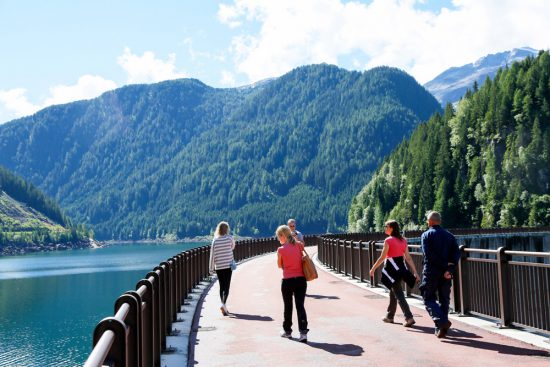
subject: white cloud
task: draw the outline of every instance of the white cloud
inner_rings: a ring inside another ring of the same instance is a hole
[[[457,66],[472,62],[484,55],[524,46],[546,49],[550,46],[550,28],[547,24],[547,17],[550,12],[550,2],[538,0],[454,0],[452,9],[443,8],[438,11],[420,10],[415,7],[424,1],[404,0],[374,0],[368,4],[355,1],[327,0],[280,0],[276,2],[269,0],[236,0],[230,5],[219,5],[218,20],[231,27],[241,27],[247,22],[258,22],[261,28],[257,34],[240,34],[233,38],[231,48],[237,72],[245,74],[251,82],[282,74],[299,65],[324,62],[338,64],[339,58],[353,54],[355,59],[368,68],[379,65],[388,65],[402,68],[424,83],[451,66]],[[362,62],[357,59],[357,54],[364,56]]]
[[[115,82],[104,78],[100,76],[90,75],[83,75],[78,80],[76,84],[72,85],[57,85],[49,88],[50,94],[51,96],[46,99],[43,104],[45,106],[66,103],[78,100],[89,99],[94,98],[109,90],[115,89],[117,86]]]
[[[104,92],[116,88],[115,82],[103,78],[103,77],[91,75],[82,75],[75,85],[57,85],[49,88],[49,96],[36,104],[29,101],[26,94],[27,90],[23,88],[16,88],[9,90],[0,90],[0,104],[3,109],[7,111],[6,117],[9,119],[30,115],[43,108],[56,104],[66,103],[78,100],[95,98]]]
[[[236,82],[234,74],[226,70],[222,70],[221,74],[222,74],[220,82],[221,84],[222,85],[230,87],[234,87],[236,84]]]
[[[33,104],[27,99],[26,94],[27,90],[23,88],[16,88],[9,90],[0,90],[0,103],[4,109],[8,111],[10,116],[14,118],[32,114],[38,110],[39,106]],[[4,121],[0,121],[1,124]]]
[[[129,48],[125,48],[123,55],[119,56],[117,59],[118,64],[124,69],[127,74],[127,83],[148,83],[180,78],[186,77],[185,73],[177,71],[175,65],[176,57],[174,53],[169,54],[168,59],[166,61],[156,58],[153,52],[149,51],[144,52],[142,56],[133,54]]]

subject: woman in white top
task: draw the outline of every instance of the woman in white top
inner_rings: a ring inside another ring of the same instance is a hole
[[[209,267],[210,273],[216,272],[219,281],[221,306],[220,310],[225,317],[229,314],[226,305],[229,292],[232,273],[231,264],[234,260],[233,255],[233,250],[235,247],[234,239],[229,234],[229,223],[222,221],[217,226],[211,246]]]

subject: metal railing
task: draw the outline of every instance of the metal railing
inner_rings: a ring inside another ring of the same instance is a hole
[[[494,319],[501,327],[516,326],[535,328],[546,333],[550,332],[550,253],[546,252],[512,251],[502,247],[494,250],[469,248],[463,245],[459,247],[462,255],[453,284],[451,296],[451,307],[458,313],[479,315]],[[364,282],[369,282],[372,287],[376,287],[380,278],[380,267],[372,279],[369,275],[369,270],[380,255],[382,248],[382,240],[385,236],[381,233],[367,233],[365,234],[349,234],[321,236],[318,241],[318,254],[319,260],[334,271]],[[497,229],[487,230],[451,230],[459,236],[501,234]],[[418,270],[422,270],[422,256],[419,245],[409,245],[410,254]],[[538,229],[506,229],[504,233],[550,232],[548,228]],[[417,287],[411,290],[407,287],[407,294],[421,295]],[[407,232],[409,239],[421,233]]]
[[[140,367],[160,366],[161,352],[166,351],[166,337],[172,334],[172,323],[177,321],[177,314],[194,287],[209,275],[209,266],[210,246],[208,245],[182,252],[162,262],[136,284],[136,289],[123,294],[115,301],[114,316],[103,319],[95,328],[93,335],[93,349],[84,366],[89,367],[109,366]],[[234,253],[236,261],[274,251],[280,246],[274,238],[263,238],[250,240],[237,241]]]
[[[160,353],[166,350],[166,337],[172,333],[172,323],[177,321],[177,315],[193,288],[209,275],[208,264],[211,246],[203,246],[182,252],[162,262],[136,284],[136,288],[121,295],[115,302],[114,316],[103,319],[96,327],[93,334],[93,349],[84,366],[88,367],[111,366],[139,367],[160,366]],[[516,325],[527,326],[550,332],[550,264],[536,263],[525,259],[550,258],[550,253],[508,251],[503,248],[496,250],[473,249],[461,246],[462,256],[453,285],[451,304],[457,312],[478,314],[494,318],[503,326]],[[318,246],[318,259],[334,270],[364,282],[369,281],[372,286],[378,286],[380,268],[372,280],[369,276],[369,270],[381,253],[383,233],[363,233],[314,236],[305,236],[306,245]],[[237,261],[274,251],[280,245],[274,237],[237,241],[234,256]],[[457,235],[484,235],[501,233],[496,230],[452,230]],[[417,245],[408,245],[417,270],[421,269],[422,256]],[[532,229],[504,230],[509,233],[536,231]],[[419,294],[417,287],[407,290],[408,294]],[[412,240],[414,233],[408,231],[407,236]]]

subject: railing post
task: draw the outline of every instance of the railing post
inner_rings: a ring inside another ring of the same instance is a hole
[[[369,270],[375,262],[376,256],[376,243],[375,241],[371,241],[368,243],[369,247]],[[374,275],[376,276],[370,277],[370,281],[371,287],[376,287],[377,283],[376,274]]]
[[[352,259],[354,258],[353,253],[353,245],[354,247],[353,241],[349,241],[349,249],[350,257],[351,279],[355,279],[355,266],[352,265],[356,262]]]
[[[142,357],[143,365],[148,366],[158,366],[160,363],[160,339],[157,332],[155,331],[156,327],[155,318],[154,299],[155,297],[153,284],[147,279],[142,279],[136,284],[136,289],[138,289],[142,286],[146,286],[146,290],[142,296],[142,306],[141,310],[142,314]],[[157,364],[157,355],[159,356]]]
[[[139,331],[140,325],[140,320],[139,316],[140,312],[140,305],[138,300],[134,295],[126,293],[122,295],[116,300],[114,313],[116,314],[122,305],[125,303],[129,304],[130,310],[124,321],[127,328],[126,344],[127,348],[127,362],[128,366],[140,366],[140,349],[139,345],[140,337]]]
[[[346,247],[347,241],[343,240],[341,240],[342,245],[343,261],[343,273],[344,275],[348,275],[347,262],[347,249]]]
[[[104,361],[117,367],[121,366],[125,367],[129,367],[127,356],[128,352],[127,337],[127,332],[125,323],[113,317],[106,317],[96,327],[94,330],[93,339],[93,346],[95,346],[99,341],[102,335],[108,330],[112,331],[115,335],[113,344],[109,350],[107,357]]]
[[[464,244],[459,247],[461,254],[461,259],[458,265],[458,277],[460,297],[460,315],[465,316],[469,311],[469,292],[467,282],[467,277],[468,275],[466,270],[467,266],[468,253],[465,251],[466,247]]]
[[[363,242],[361,241],[359,241],[358,246],[358,253],[359,259],[358,257],[359,271],[359,278],[360,282],[364,282],[364,278],[363,261]]]
[[[500,247],[497,251],[498,280],[499,300],[500,322],[500,328],[506,327],[510,325],[511,315],[511,311],[510,292],[509,290],[510,286],[508,266],[508,258],[506,254],[506,247]]]

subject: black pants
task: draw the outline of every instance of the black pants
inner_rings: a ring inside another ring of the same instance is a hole
[[[403,291],[402,288],[401,280],[395,282],[390,290],[390,301],[387,310],[387,318],[393,319],[396,312],[397,304],[399,302],[400,307],[404,314],[405,320],[413,317]]]
[[[308,333],[308,325],[306,312],[304,306],[305,296],[307,288],[307,283],[305,277],[298,277],[294,278],[282,279],[281,288],[284,304],[284,316],[283,329],[290,334],[292,331],[292,315],[293,307],[292,298],[294,297],[298,319],[298,325],[301,333]]]
[[[231,268],[216,270],[220,288],[219,292],[220,294],[220,299],[223,304],[225,304],[227,300],[229,292],[231,280],[232,272]]]

